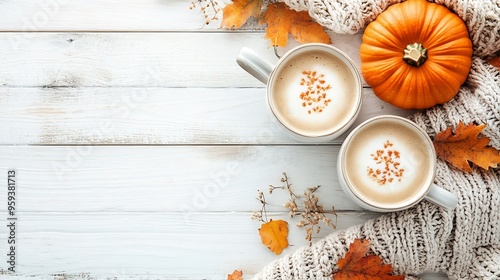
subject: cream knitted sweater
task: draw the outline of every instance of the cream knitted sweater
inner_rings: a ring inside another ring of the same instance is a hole
[[[372,251],[394,266],[397,274],[407,273],[408,280],[425,271],[444,271],[453,279],[500,279],[500,169],[485,171],[477,170],[472,174],[467,174],[449,166],[444,161],[438,161],[438,170],[435,183],[459,196],[459,204],[455,210],[450,212],[426,202],[404,211],[387,214],[361,225],[333,233],[309,247],[305,247],[268,265],[254,278],[259,279],[331,279],[333,273],[337,271],[336,262],[346,254],[349,244],[356,238],[370,239]],[[449,126],[456,126],[461,119],[465,123],[488,124],[483,133],[491,139],[491,145],[500,150],[500,71],[486,62],[484,58],[500,53],[500,0],[433,0],[446,6],[461,17],[467,25],[474,48],[474,54],[471,71],[466,82],[452,101],[415,114],[412,119],[432,137],[438,132]],[[281,0],[296,10],[308,10],[310,15],[323,25],[337,33],[357,33],[390,5],[401,1],[393,0]]]

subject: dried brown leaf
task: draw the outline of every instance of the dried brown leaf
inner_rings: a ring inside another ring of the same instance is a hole
[[[370,244],[368,240],[355,239],[351,245],[345,257],[337,262],[337,266],[339,267],[339,271],[333,275],[333,279],[336,280],[401,280],[405,279],[405,275],[397,276],[399,275],[393,275],[393,268],[391,264],[384,264],[382,260],[379,256],[368,254],[370,246]]]
[[[451,127],[437,134],[434,140],[434,145],[438,156],[452,165],[466,172],[471,173],[472,169],[469,162],[471,162],[482,168],[487,170],[491,167],[496,168],[500,163],[500,152],[494,148],[487,146],[491,140],[486,137],[479,137],[479,135],[486,126],[485,124],[479,125],[470,124],[465,126],[461,121],[457,126],[453,135]]]

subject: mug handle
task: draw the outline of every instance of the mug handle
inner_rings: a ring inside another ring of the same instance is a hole
[[[270,75],[274,67],[274,65],[262,58],[258,55],[252,50],[246,47],[243,47],[240,52],[236,60],[238,64],[241,67],[260,81],[265,84],[267,84]]]
[[[449,210],[452,210],[457,206],[458,202],[458,198],[452,193],[434,184],[432,184],[430,189],[426,196],[425,197],[426,200],[435,204],[443,207]]]

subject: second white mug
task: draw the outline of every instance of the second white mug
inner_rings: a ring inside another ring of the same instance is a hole
[[[413,206],[424,199],[450,210],[454,209],[458,202],[457,196],[433,183],[436,172],[436,153],[432,141],[425,131],[409,120],[398,116],[385,115],[372,118],[357,126],[348,136],[342,145],[337,159],[337,171],[341,187],[351,199],[364,208],[372,211],[385,212],[402,210]]]
[[[267,85],[267,101],[271,114],[292,139],[302,142],[328,142],[342,135],[354,122],[360,111],[362,100],[362,86],[360,74],[351,59],[341,51],[334,47],[326,44],[313,43],[301,45],[289,51],[274,65],[263,59],[253,51],[247,48],[242,49],[237,59],[238,64],[245,70]]]

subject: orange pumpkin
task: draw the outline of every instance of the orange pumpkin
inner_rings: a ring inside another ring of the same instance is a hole
[[[457,94],[460,87],[465,81],[471,67],[472,45],[466,26],[460,18],[442,5],[431,3],[424,0],[409,0],[402,3],[391,6],[378,16],[365,30],[360,50],[361,66],[361,71],[365,80],[372,88],[375,94],[381,99],[400,108],[411,109],[423,109],[447,102]]]

